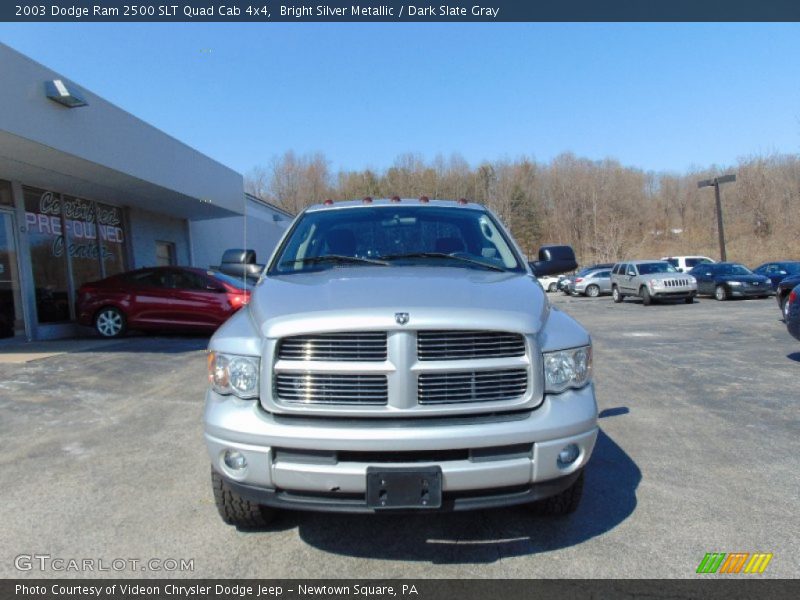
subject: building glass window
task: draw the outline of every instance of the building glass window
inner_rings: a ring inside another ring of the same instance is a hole
[[[4,206],[13,207],[13,201],[11,185],[8,181],[0,180],[0,206]]]
[[[59,195],[52,192],[26,187],[24,193],[26,220],[35,288],[35,298],[39,323],[53,323],[69,321],[71,317],[70,309],[67,258],[64,246],[63,229],[61,214],[61,200]]]
[[[68,252],[71,262],[72,279],[75,291],[85,283],[102,279],[100,256],[100,247],[98,241],[98,228],[94,203],[78,198],[63,195],[63,215],[68,244]]]
[[[125,258],[125,245],[126,239],[124,230],[122,209],[118,207],[97,203],[96,208],[100,248],[103,263],[104,275],[106,277],[126,271]]]
[[[70,321],[73,313],[70,299],[75,297],[78,288],[85,283],[125,271],[125,235],[121,208],[35,188],[24,187],[26,222],[31,250],[38,320],[41,324]]]
[[[175,257],[175,245],[173,242],[161,241],[156,241],[156,266],[173,266],[176,264]]]

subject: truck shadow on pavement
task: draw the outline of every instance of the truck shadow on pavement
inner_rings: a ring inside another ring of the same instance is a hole
[[[421,515],[352,515],[288,512],[281,515],[274,527],[283,530],[296,526],[302,540],[311,546],[326,552],[354,557],[425,562],[436,564],[491,563],[507,557],[523,556],[550,551],[578,544],[611,530],[632,514],[636,506],[636,490],[641,480],[641,472],[629,455],[600,429],[594,453],[587,468],[583,499],[577,511],[572,516],[556,518],[536,516],[525,506],[470,512]],[[613,409],[609,415],[626,413]]]

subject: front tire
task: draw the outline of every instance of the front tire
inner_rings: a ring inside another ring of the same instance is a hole
[[[614,286],[612,289],[612,297],[614,302],[616,303],[620,303],[622,302],[624,297],[623,296],[620,292],[618,287]]]
[[[781,299],[781,305],[780,303],[781,311],[783,318],[784,322],[787,322],[788,318],[789,308],[788,295]]]
[[[685,298],[685,303],[688,304],[693,304],[694,302],[694,296],[688,296],[690,297]]]
[[[232,490],[223,477],[212,468],[212,488],[217,509],[224,522],[237,527],[248,528],[255,528],[264,527],[272,521],[275,515],[275,510],[252,502]]]
[[[725,287],[721,285],[718,285],[715,290],[715,295],[716,300],[720,301],[724,301],[728,299],[728,293]]]
[[[594,298],[598,297],[600,294],[600,290],[598,286],[596,285],[591,285],[586,288],[585,292],[586,296]]]
[[[652,303],[652,298],[649,291],[644,285],[641,289],[640,294],[644,306],[650,306]]]
[[[127,324],[125,315],[122,311],[114,307],[106,307],[97,312],[94,321],[95,329],[102,337],[109,338],[117,338],[123,336],[127,329]]]
[[[553,293],[557,291],[557,285],[555,282],[551,282],[553,283],[550,283],[547,290],[549,293]]]
[[[582,470],[579,476],[571,486],[562,492],[554,496],[535,502],[530,505],[531,510],[540,515],[549,516],[564,516],[573,513],[578,508],[582,495],[584,484],[584,471]]]

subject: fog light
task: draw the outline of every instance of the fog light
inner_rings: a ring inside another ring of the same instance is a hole
[[[223,458],[224,464],[230,469],[234,471],[239,471],[245,469],[247,466],[247,462],[245,456],[239,451],[229,449],[225,451]]]
[[[557,464],[559,468],[565,468],[573,464],[578,459],[580,452],[579,447],[575,444],[569,444],[560,451],[557,460]]]

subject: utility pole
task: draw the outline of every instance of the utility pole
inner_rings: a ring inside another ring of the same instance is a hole
[[[736,179],[735,173],[722,176],[713,178],[713,179],[702,180],[698,182],[698,188],[714,186],[715,190],[716,208],[719,242],[720,252],[720,258],[722,262],[727,262],[723,221],[720,188],[720,184],[730,182],[734,182]]]

